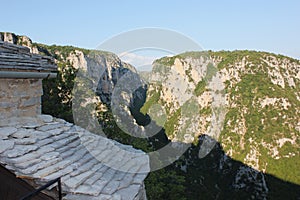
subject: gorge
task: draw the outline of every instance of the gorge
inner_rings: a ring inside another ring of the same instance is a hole
[[[300,197],[300,140],[300,60],[265,52],[248,51],[188,52],[171,57],[166,57],[155,60],[148,81],[140,80],[140,87],[131,93],[126,91],[120,99],[125,106],[119,111],[130,118],[129,129],[134,128],[135,133],[142,133],[151,120],[155,121],[153,126],[159,130],[157,135],[147,138],[136,138],[126,134],[123,128],[118,126],[113,113],[111,103],[113,92],[119,80],[128,72],[138,74],[134,67],[122,61],[113,53],[95,50],[89,50],[68,46],[47,45],[34,43],[26,36],[20,36],[10,33],[0,33],[0,40],[29,47],[31,52],[54,57],[58,67],[58,77],[54,80],[43,80],[44,94],[42,101],[43,112],[73,122],[72,106],[74,97],[72,92],[77,72],[83,68],[90,76],[95,93],[83,100],[86,108],[90,104],[94,109],[92,114],[96,116],[102,128],[98,133],[123,143],[128,144],[147,152],[155,151],[172,142],[189,143],[190,147],[178,160],[165,168],[150,173],[145,182],[148,199],[295,199]],[[220,132],[217,137],[210,134],[213,121],[213,102],[219,102],[223,115]],[[215,144],[205,157],[199,157],[199,152],[207,140]],[[217,86],[216,96],[212,95],[214,81],[221,84]],[[94,130],[93,124],[83,124],[86,128]],[[159,110],[165,110],[158,115]],[[222,99],[216,101],[217,96]]]

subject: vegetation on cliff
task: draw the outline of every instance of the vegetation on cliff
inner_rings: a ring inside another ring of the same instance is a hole
[[[299,99],[300,89],[300,84],[299,75],[300,64],[299,60],[280,55],[264,52],[246,51],[223,51],[215,52],[209,51],[205,53],[205,58],[210,57],[210,61],[206,66],[207,70],[202,79],[197,81],[186,79],[187,82],[196,82],[194,92],[197,97],[201,98],[205,91],[209,92],[208,85],[209,80],[219,71],[219,75],[224,82],[225,86],[224,90],[227,96],[227,113],[225,118],[223,130],[219,138],[219,142],[223,145],[225,152],[229,155],[238,160],[256,168],[275,175],[285,180],[300,184],[300,175],[294,166],[298,166],[300,161],[299,140],[299,131],[300,103]],[[154,62],[154,68],[164,65],[169,69],[175,66],[178,68],[178,64],[174,62],[179,58],[182,68],[189,69],[188,65],[192,65],[194,69],[199,67],[199,61],[205,52],[187,52],[173,57],[166,57],[159,59]],[[164,102],[164,87],[168,87],[163,85],[155,92],[161,95],[155,102],[163,102],[166,107],[168,119],[164,127],[169,137],[173,138],[172,134],[179,128],[177,123],[180,113],[176,102]],[[154,96],[153,92],[148,94],[146,103],[146,107],[151,107],[152,100]],[[199,116],[209,117],[211,112],[200,112]],[[168,90],[176,92],[169,83]],[[169,112],[171,105],[176,111]],[[190,71],[186,70],[186,76],[189,76]],[[155,81],[151,87],[156,88]],[[206,110],[211,106],[209,105],[203,109]],[[173,75],[168,72],[170,77]],[[290,170],[286,171],[287,166]],[[144,112],[145,106],[142,109]]]

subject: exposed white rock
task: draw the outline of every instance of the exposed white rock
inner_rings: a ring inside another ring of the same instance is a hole
[[[260,170],[259,162],[259,158],[261,155],[258,148],[254,145],[250,145],[253,147],[251,148],[249,153],[247,153],[246,157],[244,159],[244,163],[253,168],[257,170]]]
[[[291,105],[288,100],[289,99],[283,98],[272,98],[266,97],[265,99],[261,99],[260,102],[262,108],[263,108],[268,105],[276,106],[274,105],[278,104],[277,105],[282,107],[283,109],[287,110]]]
[[[280,149],[284,144],[288,142],[292,144],[292,145],[296,145],[296,143],[297,137],[292,138],[294,139],[286,138],[279,138],[276,142],[278,145]]]
[[[85,71],[87,71],[87,62],[85,58],[85,56],[82,51],[76,50],[75,51],[70,53],[68,57],[65,59],[70,62],[75,69],[81,69]]]

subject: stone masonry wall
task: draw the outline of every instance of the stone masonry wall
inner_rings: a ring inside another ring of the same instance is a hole
[[[43,94],[42,85],[42,79],[0,79],[0,121],[6,119],[16,117],[33,117],[41,113],[41,95]]]

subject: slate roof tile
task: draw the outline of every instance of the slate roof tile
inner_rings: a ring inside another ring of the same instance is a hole
[[[144,152],[135,149],[130,146],[121,144],[98,135],[93,134],[82,128],[51,116],[42,115],[38,118],[43,119],[44,123],[37,126],[0,127],[0,161],[5,167],[13,172],[18,176],[34,180],[35,184],[42,185],[51,180],[61,176],[63,192],[65,193],[64,199],[68,200],[79,199],[122,199],[129,200],[135,198],[143,186],[143,182],[146,177],[149,170],[149,158]]]
[[[17,128],[13,127],[5,127],[1,128],[0,126],[0,139],[7,139],[8,137],[9,136],[16,132],[17,130]]]
[[[29,48],[22,46],[13,44],[6,42],[0,41],[0,68],[7,69],[27,70],[44,71],[57,71],[57,66],[56,66],[53,58],[48,56],[43,56],[35,54],[31,54]]]

